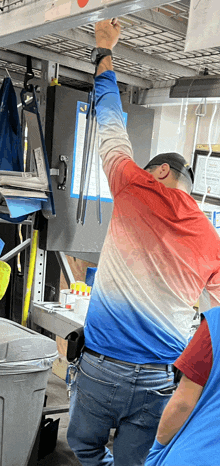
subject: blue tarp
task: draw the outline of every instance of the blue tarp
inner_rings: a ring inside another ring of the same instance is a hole
[[[19,117],[17,109],[17,100],[15,92],[10,78],[5,78],[3,82],[2,86],[0,90],[0,170],[23,171],[23,158],[22,141],[20,124]]]

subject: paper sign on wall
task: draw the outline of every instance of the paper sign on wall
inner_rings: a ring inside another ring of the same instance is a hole
[[[88,104],[83,102],[77,102],[77,111],[76,120],[75,135],[73,157],[72,177],[70,198],[71,197],[79,198],[80,184],[83,152],[85,133],[86,121],[86,117],[88,108]],[[102,167],[102,161],[100,157],[99,158],[100,189],[100,195],[101,201],[109,202],[113,202],[107,179]],[[88,195],[88,199],[93,200],[97,200],[96,183],[95,162],[98,158],[95,153],[98,149],[98,141],[96,142],[94,151],[90,178]],[[124,114],[125,124],[127,118],[127,114]],[[96,137],[98,139],[98,131]]]
[[[216,198],[220,198],[220,157],[210,157],[207,164],[207,168],[205,171],[207,156],[203,155],[198,155],[196,164],[194,185],[193,188],[193,192],[197,194],[204,195],[205,193],[205,186],[207,186],[207,196],[213,196]],[[205,175],[206,172],[206,177]]]

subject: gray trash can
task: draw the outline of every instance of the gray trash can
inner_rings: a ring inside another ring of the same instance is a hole
[[[0,466],[26,466],[28,462],[35,440],[41,420],[43,406],[49,373],[53,360],[58,356],[57,351],[56,342],[46,337],[7,319],[0,318]]]

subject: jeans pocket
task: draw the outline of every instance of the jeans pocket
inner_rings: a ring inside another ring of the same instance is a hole
[[[89,373],[83,368],[80,367],[76,382],[77,386],[77,397],[79,402],[90,411],[93,412],[102,411],[100,412],[106,413],[108,409],[112,404],[117,388],[117,384],[106,380],[106,375],[91,366],[89,367]]]
[[[143,406],[139,421],[144,426],[146,426],[153,425],[155,422],[158,423],[164,409],[166,405],[170,399],[173,393],[169,394],[163,393],[162,391],[156,390],[152,390],[152,389],[146,391],[146,395],[145,402]]]
[[[174,385],[164,388],[156,390],[154,390],[154,394],[155,393],[159,395],[165,396],[168,395],[172,395],[175,391],[177,387],[178,386],[174,384]]]

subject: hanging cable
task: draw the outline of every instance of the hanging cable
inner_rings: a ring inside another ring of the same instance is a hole
[[[197,78],[197,76],[195,76],[192,80],[188,88],[186,100],[185,109],[184,113],[183,126],[186,126],[187,115],[188,113],[189,97],[190,91],[192,86],[194,82]]]
[[[179,123],[177,131],[177,134],[180,134],[181,130],[181,126],[182,116],[183,110],[184,100],[182,97],[182,100],[180,110]]]
[[[176,133],[177,135],[176,140],[176,144],[175,151],[178,152],[179,152],[179,146],[183,141],[185,136],[184,136],[182,128],[183,126],[182,121],[183,117],[184,103],[184,98],[182,98],[181,101],[180,109],[179,120],[178,128]]]
[[[220,132],[220,105],[218,105],[218,108],[216,116],[216,121],[214,133],[213,140],[213,145],[218,144]]]
[[[197,106],[195,111],[196,119],[196,123],[194,136],[193,147],[191,157],[190,166],[192,167],[193,165],[195,152],[197,144],[197,140],[199,128],[200,120],[201,118],[206,116],[207,110],[207,105],[206,98],[202,98],[200,103]],[[202,111],[203,107],[204,104],[204,111]]]
[[[187,97],[185,106],[184,117],[183,122],[183,126],[186,126],[186,123],[188,111],[188,107],[189,99],[187,95]]]
[[[202,212],[204,208],[204,204],[207,194],[207,187],[208,189],[207,180],[207,172],[208,162],[210,157],[212,153],[212,143],[211,139],[212,133],[212,128],[214,119],[217,109],[217,103],[216,101],[214,108],[211,119],[209,127],[208,140],[209,151],[208,155],[206,159],[205,168],[205,191],[202,200],[201,204],[201,208]]]
[[[191,98],[192,96],[190,97],[190,92],[191,88],[195,81],[201,73],[201,69],[204,64],[201,60],[198,67],[198,75],[195,75],[195,77],[193,77],[188,88],[186,99],[185,109],[184,114],[183,126],[187,125],[186,124],[187,116],[188,112],[189,98]],[[208,68],[205,68],[204,72],[201,74],[207,75],[208,73]]]

